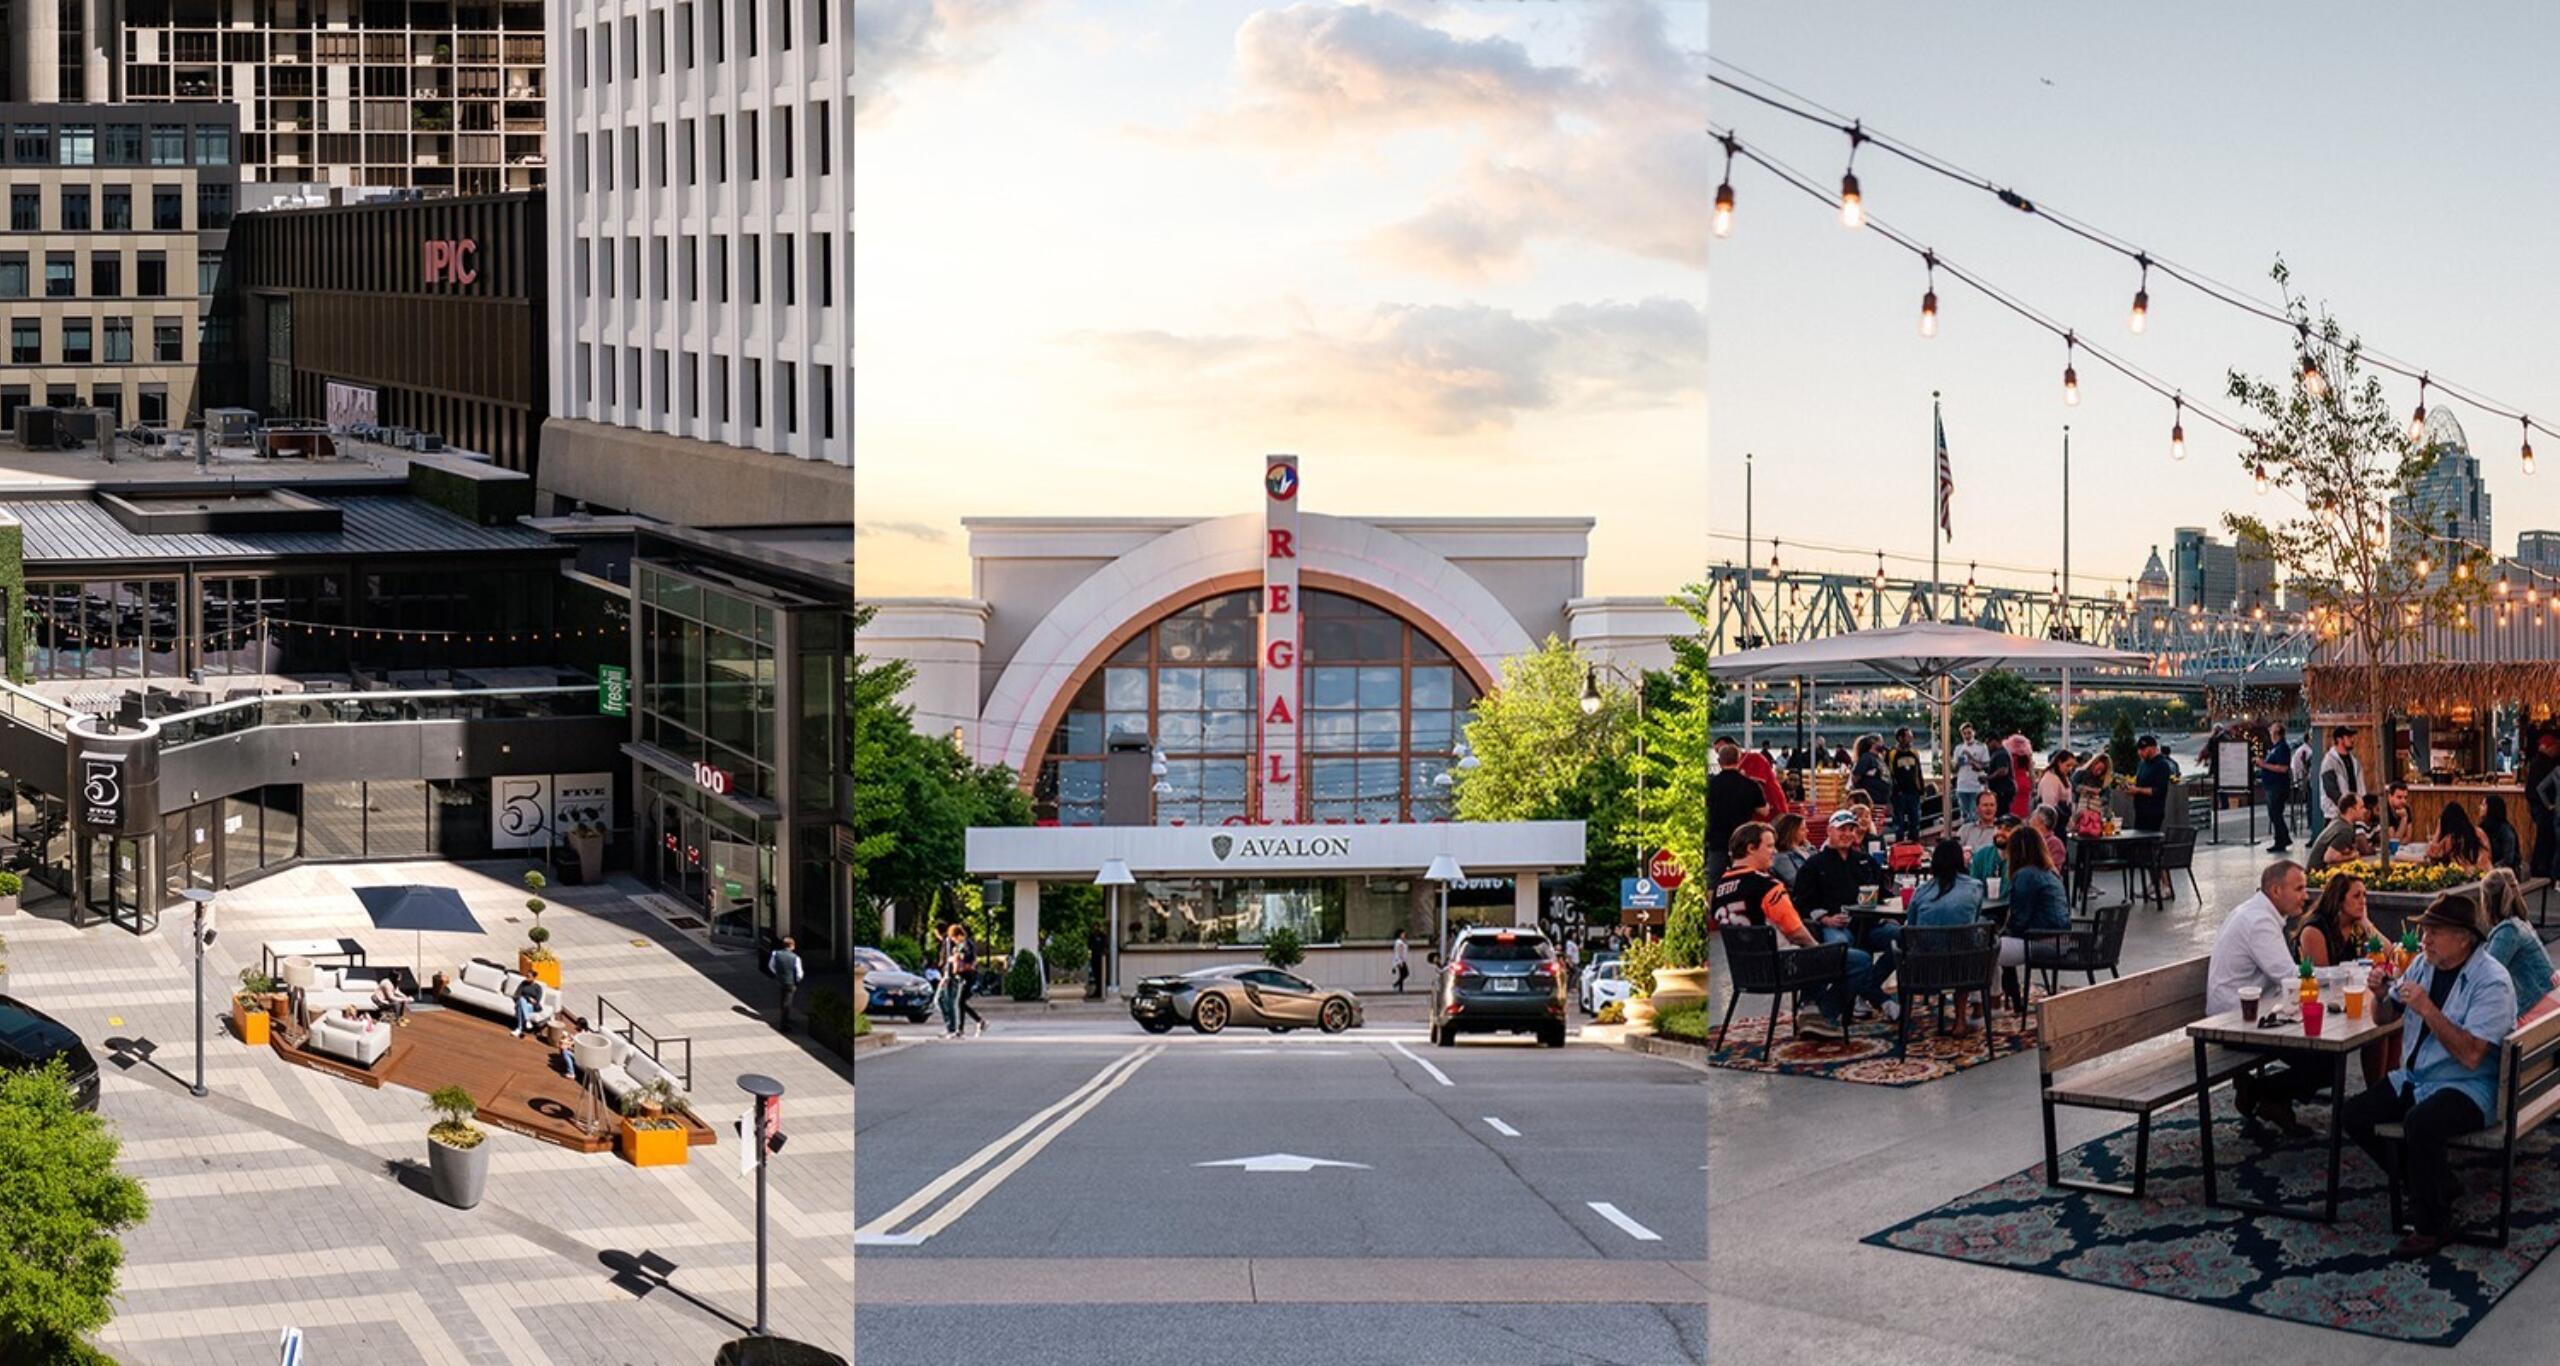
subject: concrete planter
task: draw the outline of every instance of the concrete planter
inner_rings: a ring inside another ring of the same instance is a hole
[[[13,916],[19,914],[21,893],[16,892],[0,895],[0,916]]]
[[[1656,1024],[1658,1011],[1653,997],[1629,997],[1625,1004],[1626,1023],[1630,1031],[1639,1030],[1652,1031]],[[1656,978],[1660,980],[1661,970],[1657,969]]]
[[[1653,1015],[1691,1008],[1704,1008],[1708,994],[1708,968],[1702,966],[1691,968],[1657,968],[1654,972],[1654,988],[1648,1004]]]
[[[431,1137],[429,1142],[431,1188],[438,1199],[457,1208],[468,1209],[480,1204],[485,1190],[490,1144],[485,1134],[480,1144],[467,1149],[457,1148]]]
[[[591,885],[602,881],[604,873],[604,859],[605,837],[601,830],[583,832],[573,829],[566,839],[577,862],[580,883]]]

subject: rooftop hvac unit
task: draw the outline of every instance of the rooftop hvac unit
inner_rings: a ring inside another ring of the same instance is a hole
[[[211,440],[217,444],[244,444],[250,441],[258,426],[258,419],[254,410],[243,408],[208,408],[205,412],[205,424]]]
[[[438,434],[430,432],[421,432],[416,435],[414,449],[429,453],[443,451],[445,444],[443,438]]]
[[[31,450],[47,450],[56,448],[62,426],[59,412],[52,407],[32,405],[19,408],[16,417],[16,436],[21,446]]]

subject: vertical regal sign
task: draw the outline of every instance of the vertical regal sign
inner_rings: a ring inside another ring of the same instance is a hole
[[[1259,761],[1256,779],[1256,818],[1266,823],[1295,823],[1300,816],[1300,761],[1298,734],[1300,655],[1302,642],[1299,574],[1298,461],[1294,455],[1273,455],[1266,461],[1266,518],[1260,622],[1259,699]]]

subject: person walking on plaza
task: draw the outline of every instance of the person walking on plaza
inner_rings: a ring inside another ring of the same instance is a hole
[[[1394,990],[1399,994],[1403,994],[1409,975],[1409,950],[1406,930],[1399,928],[1393,944],[1391,960],[1394,982]]]
[[[2271,727],[2268,747],[2258,765],[2269,817],[2272,841],[2267,852],[2282,854],[2289,852],[2292,842],[2288,813],[2292,795],[2293,747],[2287,742],[2284,727],[2280,724]]]
[[[987,1030],[987,1023],[970,1002],[976,990],[977,954],[974,942],[965,927],[956,924],[951,927],[949,942],[950,960],[945,973],[957,983],[952,996],[951,1025],[956,1036],[966,1037],[966,1021],[976,1021],[978,1035],[983,1037]]]
[[[1975,727],[1968,723],[1959,728],[1959,741],[1952,752],[1951,761],[1954,767],[1954,788],[1958,812],[1970,813],[1974,810],[1978,795],[1984,790],[1991,759],[1989,748],[1977,738]]]
[[[1089,932],[1087,938],[1089,982],[1086,999],[1101,1000],[1105,995],[1105,976],[1107,971],[1108,937],[1103,927],[1097,923]]]
[[[2354,793],[2369,798],[2373,795],[2355,754],[2356,734],[2352,727],[2338,726],[2332,729],[2330,748],[2324,760],[2319,781],[2321,816],[2334,819],[2347,796]]]
[[[2396,983],[2378,964],[2367,971],[2378,1023],[2402,1013],[2402,1066],[2389,1074],[2383,1087],[2367,1089],[2345,1103],[2340,1127],[2378,1166],[2389,1172],[2396,1161],[2402,1186],[2409,1191],[2412,1231],[2394,1247],[2395,1257],[2430,1257],[2449,1241],[2460,1184],[2451,1171],[2449,1145],[2454,1138],[2481,1130],[2496,1118],[2500,1044],[2515,1025],[2518,1009],[2515,984],[2495,958],[2478,951],[2485,937],[2477,903],[2466,893],[2440,894],[2416,920],[2423,954]],[[2375,1131],[2385,1123],[2398,1123],[2404,1134],[2398,1144],[2386,1144]]]
[[[1909,727],[1897,728],[1894,745],[1886,759],[1890,785],[1890,797],[1896,840],[1903,842],[1917,842],[1921,832],[1921,801],[1924,785],[1924,771],[1921,759],[1913,744],[1913,733]]]
[[[767,969],[775,982],[778,993],[778,1009],[777,1028],[787,1034],[791,1029],[791,1009],[797,989],[805,977],[805,969],[793,937],[785,936],[769,957]]]

